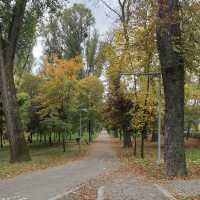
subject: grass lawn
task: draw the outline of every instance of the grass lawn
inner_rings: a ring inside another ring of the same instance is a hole
[[[37,144],[36,141],[36,137],[33,137],[33,143],[30,147],[30,152],[32,160],[32,161],[20,163],[12,164],[9,163],[9,151],[8,146],[5,146],[2,150],[0,147],[0,179],[9,178],[25,173],[41,169],[45,169],[49,167],[59,166],[68,162],[82,158],[86,153],[88,148],[87,142],[88,138],[88,134],[84,132],[82,139],[81,151],[79,148],[79,145],[76,144],[75,140],[78,136],[78,134],[73,134],[72,137],[73,143],[66,143],[66,152],[63,152],[63,150],[62,145],[56,145],[50,146],[47,144]],[[94,134],[93,137],[93,142],[96,138],[98,134]]]
[[[123,149],[122,151],[120,147],[119,151],[119,155],[131,169],[136,172],[153,178],[160,179],[166,179],[163,158],[160,165],[159,166],[156,162],[157,152],[157,147],[156,143],[152,143],[148,141],[146,142],[145,143],[145,159],[141,159],[140,156],[140,141],[138,141],[138,148],[137,155],[135,158],[133,155],[133,149]],[[200,140],[198,139],[189,139],[186,143],[186,154],[188,170],[188,178],[200,178]],[[162,151],[163,153],[163,148]]]
[[[50,167],[61,165],[66,163],[67,162],[78,159],[85,155],[87,147],[87,145],[82,145],[81,148],[81,152],[79,149],[79,145],[73,144],[67,144],[66,147],[66,152],[63,152],[62,146],[49,146],[46,144],[41,145],[31,145],[30,148],[30,152],[32,159],[32,161],[14,164],[10,164],[8,160],[9,160],[9,151],[8,147],[6,147],[2,149],[0,149],[0,179],[13,177],[20,174],[40,169],[44,169]]]

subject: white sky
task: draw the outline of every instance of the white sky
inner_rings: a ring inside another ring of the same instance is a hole
[[[111,31],[115,23],[116,16],[98,0],[70,0],[70,4],[77,3],[81,3],[87,5],[85,6],[89,8],[93,11],[92,12],[96,19],[96,28],[102,37],[107,33],[105,32]],[[39,38],[37,39],[37,43],[33,50],[33,54],[36,61],[36,65],[39,65],[40,59],[43,55],[43,49],[42,40],[43,39]],[[119,0],[111,0],[113,1],[107,0],[107,1],[111,7],[116,8],[117,6],[117,1]]]

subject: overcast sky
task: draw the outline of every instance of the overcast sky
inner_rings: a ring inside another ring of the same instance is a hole
[[[77,3],[82,3],[86,5],[86,7],[90,8],[92,11],[92,12],[96,19],[96,27],[98,31],[101,35],[102,37],[104,36],[106,32],[111,31],[116,21],[116,16],[110,11],[98,0],[70,0],[70,4]],[[35,59],[39,61],[39,59],[43,54],[43,50],[42,43],[40,38],[38,38],[38,41],[36,46],[34,47],[33,52]],[[117,0],[111,0],[113,1],[107,0],[107,1],[111,7],[116,8],[117,6]]]

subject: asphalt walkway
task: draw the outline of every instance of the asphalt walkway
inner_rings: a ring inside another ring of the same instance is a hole
[[[98,137],[96,142],[89,149],[90,153],[87,157],[80,161],[76,161],[59,167],[38,171],[32,173],[27,175],[21,175],[12,179],[0,181],[0,200],[47,200],[59,194],[71,189],[84,182],[116,168],[119,166],[119,162],[115,153],[110,144],[110,137],[104,132]]]

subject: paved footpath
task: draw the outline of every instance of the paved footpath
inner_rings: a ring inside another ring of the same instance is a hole
[[[90,152],[88,156],[82,160],[69,163],[64,166],[62,166],[45,170],[37,171],[27,175],[21,175],[13,179],[0,181],[0,200],[46,200],[50,199],[55,196],[66,191],[70,190],[80,184],[88,180],[96,177],[110,170],[116,169],[119,165],[119,162],[116,156],[115,152],[112,148],[110,144],[110,137],[105,133],[99,136],[94,144],[90,148]]]
[[[49,200],[65,192],[71,191],[81,185],[80,189],[76,192],[74,198],[73,195],[64,199],[82,200],[83,198],[78,194],[81,194],[81,188],[85,188],[84,192],[88,191],[94,194],[92,198],[86,198],[89,200],[143,200],[166,200],[173,199],[167,191],[163,187],[167,188],[170,192],[170,188],[154,184],[154,183],[134,174],[130,174],[126,169],[124,174],[120,170],[124,171],[124,167],[120,164],[113,146],[112,140],[105,131],[100,134],[95,143],[89,147],[89,152],[88,156],[79,161],[72,162],[62,166],[34,172],[27,175],[21,175],[12,179],[0,181],[0,200]],[[196,188],[199,182],[194,182],[193,184],[197,192]],[[173,188],[178,185],[175,182]],[[170,182],[167,186],[172,186]],[[183,187],[181,187],[181,191],[183,191]]]

